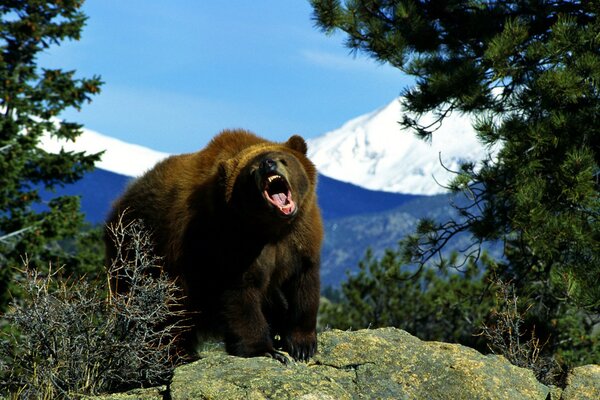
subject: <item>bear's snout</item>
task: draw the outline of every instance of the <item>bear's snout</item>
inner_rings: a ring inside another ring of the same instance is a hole
[[[277,167],[277,164],[275,160],[270,159],[266,159],[260,162],[259,168],[263,174],[264,174],[276,171]]]

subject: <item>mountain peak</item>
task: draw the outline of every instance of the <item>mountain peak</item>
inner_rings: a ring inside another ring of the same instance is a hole
[[[339,128],[309,141],[309,156],[321,173],[335,179],[355,184],[369,189],[409,194],[430,195],[445,193],[446,189],[439,184],[446,185],[454,175],[445,169],[458,170],[460,163],[467,161],[477,162],[486,158],[489,152],[478,140],[468,118],[454,114],[444,119],[443,124],[433,135],[430,143],[419,139],[409,130],[402,128],[399,122],[405,112],[398,98],[386,106],[348,121]],[[425,115],[421,122],[433,121],[432,115]]]

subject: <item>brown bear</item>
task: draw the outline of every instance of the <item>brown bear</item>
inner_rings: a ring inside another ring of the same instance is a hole
[[[113,208],[107,224],[115,223],[123,214],[127,221],[141,219],[151,233],[156,253],[163,258],[164,267],[169,275],[177,280],[184,291],[186,308],[194,313],[193,327],[198,333],[223,336],[229,354],[247,357],[268,355],[285,363],[286,358],[275,349],[277,343],[296,360],[308,360],[316,351],[316,325],[320,288],[319,276],[322,223],[315,192],[317,175],[315,167],[306,156],[307,146],[303,138],[295,135],[282,144],[268,141],[246,131],[234,130],[221,132],[202,151],[169,157],[132,183]],[[115,250],[111,240],[106,240],[108,263]]]

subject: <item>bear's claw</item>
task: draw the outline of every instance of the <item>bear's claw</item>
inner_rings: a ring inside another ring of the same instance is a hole
[[[273,350],[269,352],[264,353],[266,357],[268,357],[272,358],[282,363],[287,365],[289,361],[289,358],[283,353],[276,350]]]

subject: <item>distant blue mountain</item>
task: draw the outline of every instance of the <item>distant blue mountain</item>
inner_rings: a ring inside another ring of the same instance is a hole
[[[396,208],[406,203],[426,196],[410,195],[377,191],[365,189],[356,185],[336,180],[323,175],[319,175],[317,190],[318,200],[322,213],[323,218],[327,220],[365,214],[378,213]]]
[[[321,175],[318,179],[317,195],[323,218],[327,220],[363,214],[377,213],[396,208],[405,203],[425,196],[408,195],[367,190],[355,185],[343,182]],[[87,221],[93,224],[97,224],[104,221],[110,209],[112,202],[123,192],[131,178],[101,169],[97,169],[87,174],[80,181],[61,189],[57,190],[57,194],[76,195],[81,196],[82,211],[85,213]]]

